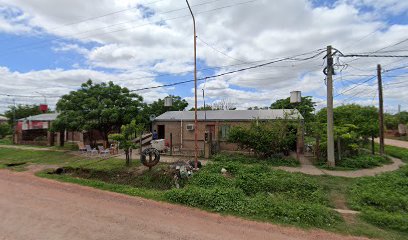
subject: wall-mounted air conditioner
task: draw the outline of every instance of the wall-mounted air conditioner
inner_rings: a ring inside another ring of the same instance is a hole
[[[188,124],[187,123],[186,128],[188,131],[193,131],[194,129],[194,124]]]

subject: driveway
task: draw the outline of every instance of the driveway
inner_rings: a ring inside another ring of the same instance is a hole
[[[354,237],[347,237],[319,230],[313,230],[309,231],[263,223],[248,221],[233,217],[222,216],[195,209],[118,194],[72,184],[53,181],[36,177],[28,172],[19,173],[6,170],[0,170],[0,215],[0,239],[11,240],[48,239],[52,240],[95,239],[189,239],[232,239],[236,240],[243,239],[303,240],[328,239],[365,239]]]

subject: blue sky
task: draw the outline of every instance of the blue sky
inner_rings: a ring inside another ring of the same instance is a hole
[[[52,108],[60,96],[79,87],[81,83],[90,78],[97,82],[111,81],[131,89],[150,87],[193,79],[193,52],[192,23],[183,1],[159,1],[155,2],[131,0],[121,1],[94,1],[64,0],[56,2],[49,0],[0,0],[2,16],[0,22],[0,113],[14,100],[18,103],[41,103],[43,94],[48,96],[48,102]],[[310,56],[330,44],[344,53],[356,53],[371,52],[385,48],[380,54],[408,54],[408,41],[392,46],[405,39],[408,28],[408,4],[403,1],[389,0],[353,0],[331,1],[286,0],[274,1],[260,0],[248,3],[242,0],[222,0],[216,1],[190,0],[197,19],[197,35],[204,43],[198,40],[198,69],[216,68],[199,72],[199,78],[267,62],[272,59],[297,55],[315,50]],[[285,61],[260,68],[199,82],[199,97],[201,106],[201,89],[205,88],[207,104],[226,99],[241,110],[253,106],[268,106],[275,100],[289,96],[290,91],[299,90],[305,95],[313,96],[319,108],[325,106],[325,87],[322,55],[307,61]],[[408,58],[351,59],[339,57],[335,85],[335,104],[357,103],[367,105],[376,105],[376,79],[362,83],[375,73],[376,64],[381,63],[385,70],[408,65]],[[395,112],[400,103],[403,109],[408,110],[408,97],[399,93],[408,90],[408,84],[403,83],[408,70],[402,69],[384,74],[386,105],[386,111]],[[189,83],[167,88],[154,89],[138,92],[149,102],[170,94],[178,95],[193,103],[193,84]],[[6,94],[23,96],[5,96]]]

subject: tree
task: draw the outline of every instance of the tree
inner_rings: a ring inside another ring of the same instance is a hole
[[[145,105],[143,112],[143,114],[147,120],[148,121],[144,123],[148,123],[149,117],[151,115],[159,116],[167,111],[183,111],[188,106],[188,102],[179,96],[170,95],[167,97],[171,97],[173,99],[173,103],[171,107],[165,107],[164,103],[164,99],[159,99],[150,104]]]
[[[379,136],[379,132],[378,111],[375,107],[371,106],[362,106],[355,104],[351,104],[349,105],[344,105],[334,108],[334,114],[335,136],[336,142],[341,141],[344,143],[348,144],[348,146],[343,146],[344,148],[339,150],[343,153],[347,154],[348,152],[355,153],[353,149],[357,143],[362,141],[368,144],[368,140],[370,137],[373,145],[374,138]],[[316,118],[321,123],[325,123],[327,118],[327,110],[324,108],[318,112]],[[348,140],[345,143],[344,140]]]
[[[109,134],[109,139],[115,141],[119,143],[119,148],[124,150],[126,157],[126,165],[130,167],[132,160],[131,156],[132,152],[132,148],[133,149],[137,148],[136,143],[133,141],[136,137],[141,136],[142,130],[143,132],[144,127],[142,124],[138,124],[134,119],[130,124],[124,125],[121,128],[121,133],[113,134]]]
[[[290,97],[289,97],[285,99],[280,99],[275,102],[271,104],[270,108],[273,109],[297,109],[304,118],[306,123],[307,122],[312,121],[314,118],[315,104],[312,100],[312,96],[301,97],[301,103],[290,103]]]
[[[14,122],[12,121],[15,121],[19,119],[44,113],[40,111],[39,105],[27,105],[29,104],[24,105],[20,104],[16,106],[11,106],[8,108],[10,109],[5,112],[5,116],[9,119],[8,121],[10,125],[14,125]],[[49,111],[50,110],[46,111],[49,112]]]
[[[207,105],[204,107],[205,106],[198,107],[197,111],[212,111],[213,109],[211,105]],[[194,107],[189,110],[189,111],[193,111],[195,110]]]
[[[0,139],[1,139],[8,135],[12,134],[12,130],[11,126],[7,123],[6,123],[1,124],[0,122]]]
[[[236,110],[236,103],[232,102],[231,99],[226,98],[213,102],[212,107],[213,110]]]
[[[80,89],[63,96],[57,103],[57,109],[60,113],[53,125],[61,130],[66,129],[73,131],[83,131],[98,130],[102,135],[106,143],[110,132],[114,131],[120,131],[122,125],[130,123],[134,119],[140,121],[141,115],[140,115],[143,105],[143,98],[137,94],[131,93],[127,88],[123,88],[111,82],[98,84],[94,84],[90,79],[85,83],[83,83]]]

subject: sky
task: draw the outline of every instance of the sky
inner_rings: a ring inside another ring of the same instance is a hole
[[[273,0],[189,0],[197,22],[197,43],[198,93],[199,107],[203,104],[203,88],[206,103],[211,104],[220,101],[228,101],[240,109],[256,106],[268,106],[278,99],[289,97],[291,91],[302,91],[302,96],[312,96],[318,109],[326,106],[325,64],[324,53],[326,46],[331,45],[345,55],[349,54],[390,55],[394,57],[358,58],[335,56],[334,97],[335,106],[352,103],[378,106],[376,70],[378,64],[382,65],[383,72],[385,112],[395,113],[400,105],[402,110],[408,110],[408,58],[395,56],[408,56],[408,1],[394,0]],[[193,23],[185,1],[175,0],[0,0],[0,114],[13,104],[38,104],[46,102],[53,110],[59,97],[79,88],[82,83],[90,79],[97,83],[110,81],[133,90],[148,103],[171,94],[180,96],[188,101],[191,108],[194,103],[194,87],[193,82],[171,86],[141,90],[137,89],[160,86],[194,79]],[[271,64],[255,68],[250,67],[270,62]],[[223,74],[246,68],[250,69],[229,74]]]

